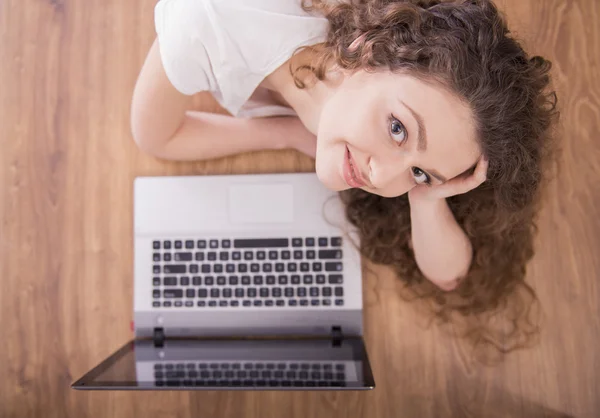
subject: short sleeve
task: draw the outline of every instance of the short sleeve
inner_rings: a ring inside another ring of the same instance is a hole
[[[155,27],[159,45],[161,60],[167,76],[174,87],[183,94],[190,95],[203,91],[212,91],[215,85],[214,75],[212,73],[211,64],[201,35],[202,27],[206,19],[205,9],[202,0],[160,0],[155,7]]]

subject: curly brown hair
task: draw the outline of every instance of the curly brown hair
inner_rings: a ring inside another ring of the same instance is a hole
[[[448,325],[478,348],[491,347],[495,353],[506,352],[526,345],[534,340],[539,330],[538,318],[532,316],[537,300],[534,290],[525,282],[526,265],[534,253],[533,245],[544,182],[550,179],[558,151],[551,128],[557,116],[555,92],[548,92],[550,62],[539,56],[529,57],[517,40],[510,36],[505,19],[490,0],[429,1],[365,0],[328,1],[314,0],[309,4],[304,0],[302,6],[307,11],[317,11],[328,19],[330,26],[326,42],[311,47],[316,55],[313,66],[290,68],[299,89],[306,86],[297,73],[306,68],[319,80],[324,80],[331,65],[347,70],[404,72],[449,89],[469,105],[473,113],[481,149],[489,161],[487,180],[479,187],[465,194],[449,197],[447,201],[457,221],[471,240],[474,253],[469,273],[454,291],[443,292],[424,277],[417,266],[411,245],[410,214],[407,195],[387,199],[355,188],[341,193],[349,219],[359,230],[362,254],[375,263],[392,266],[404,285],[402,294],[428,302],[440,323]]]

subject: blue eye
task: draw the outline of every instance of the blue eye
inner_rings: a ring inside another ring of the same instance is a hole
[[[406,129],[402,123],[392,115],[390,117],[390,135],[394,141],[400,144],[404,142],[407,137],[407,133]]]

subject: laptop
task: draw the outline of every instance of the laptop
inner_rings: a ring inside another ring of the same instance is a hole
[[[241,175],[138,177],[134,183],[134,302],[133,339],[71,385],[76,389],[166,390],[354,390],[374,389],[375,385],[363,338],[361,264],[357,237],[345,217],[344,207],[337,194],[325,188],[314,173]]]

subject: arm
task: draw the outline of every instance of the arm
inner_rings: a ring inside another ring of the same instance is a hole
[[[412,243],[417,264],[423,274],[436,285],[445,290],[452,290],[457,284],[458,280],[467,274],[472,261],[472,247],[469,239],[456,221],[447,203],[445,198],[434,200],[411,201],[410,208],[411,213]]]
[[[184,95],[175,89],[167,78],[160,58],[158,41],[154,41],[139,76],[133,95],[131,111],[131,122],[133,138],[142,150],[157,157],[172,160],[203,160],[256,150],[269,149],[296,148],[296,144],[317,142],[314,136],[302,124],[297,117],[280,117],[253,119],[244,119],[218,114],[188,111],[192,103],[192,97]]]

